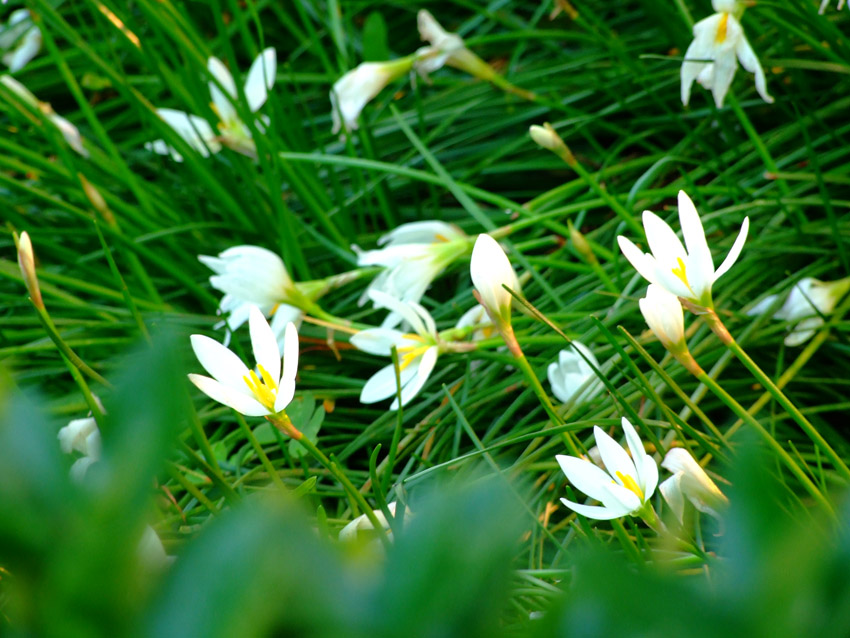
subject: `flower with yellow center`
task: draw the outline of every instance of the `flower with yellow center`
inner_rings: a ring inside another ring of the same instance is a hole
[[[238,97],[235,81],[230,72],[218,58],[210,57],[208,61],[208,71],[213,80],[209,84],[213,110],[219,119],[215,131],[206,119],[174,109],[166,108],[157,108],[157,114],[196,151],[204,157],[217,153],[225,146],[250,157],[256,157],[256,148],[249,129],[241,119],[233,103]],[[264,104],[275,79],[277,61],[275,48],[267,48],[252,62],[244,87],[244,93],[250,113],[256,113]],[[162,140],[156,140],[145,145],[147,149],[162,155],[169,155],[176,161],[182,161],[182,156]],[[258,117],[255,126],[262,132],[268,124],[268,118]]]
[[[197,387],[211,398],[247,416],[267,416],[279,413],[285,409],[294,396],[298,359],[298,336],[294,324],[290,323],[285,327],[283,343],[283,364],[280,348],[272,330],[259,309],[252,306],[249,315],[249,325],[252,348],[257,364],[257,370],[249,370],[237,355],[215,340],[202,335],[191,335],[192,347],[200,363],[212,378],[196,374],[188,374],[189,378]]]
[[[767,93],[765,74],[752,48],[746,38],[739,20],[742,6],[737,0],[713,0],[712,4],[717,13],[702,20],[693,27],[694,39],[687,49],[681,71],[681,99],[684,105],[688,105],[692,83],[696,80],[707,89],[711,90],[717,107],[722,107],[724,99],[731,85],[739,61],[747,71],[754,73],[756,90],[765,102],[771,103],[775,100]]]
[[[646,454],[639,436],[630,422],[624,417],[622,422],[629,453],[599,427],[594,426],[594,435],[599,453],[606,469],[604,470],[587,460],[565,455],[556,455],[556,460],[572,485],[593,499],[601,502],[602,506],[578,504],[563,498],[562,503],[574,511],[590,518],[607,520],[640,513],[658,485],[658,467],[653,458]]]
[[[714,308],[711,290],[714,282],[732,267],[743,249],[749,226],[749,219],[745,218],[738,236],[729,252],[719,268],[715,270],[712,257],[699,216],[691,200],[684,191],[680,191],[678,197],[679,217],[687,251],[670,226],[651,211],[643,211],[643,223],[651,254],[644,253],[625,237],[619,235],[618,242],[623,253],[639,274],[652,284],[656,284],[668,292],[697,306],[708,309]]]

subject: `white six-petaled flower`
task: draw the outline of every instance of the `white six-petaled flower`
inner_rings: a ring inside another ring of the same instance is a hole
[[[492,321],[500,330],[510,325],[510,312],[512,300],[512,296],[504,286],[516,292],[520,292],[520,285],[516,274],[507,256],[497,241],[487,234],[480,234],[477,239],[473,248],[470,265],[470,274],[480,303],[487,311]]]
[[[386,293],[404,302],[419,302],[432,281],[448,266],[456,260],[469,252],[472,239],[455,225],[439,221],[420,221],[401,225],[378,239],[379,249],[364,251],[355,245],[351,246],[358,258],[358,266],[384,266],[385,270],[376,277],[360,299],[362,305],[369,297],[369,292],[375,290]],[[381,326],[387,328],[395,327],[401,320],[399,313],[391,312]]]
[[[553,393],[558,400],[564,403],[571,401],[577,402],[589,400],[601,389],[602,385],[598,379],[594,380],[596,376],[594,368],[598,369],[599,365],[597,358],[589,348],[580,342],[573,340],[570,348],[564,349],[559,352],[558,361],[551,363],[548,367],[547,374]]]
[[[286,325],[291,322],[297,326],[303,316],[302,310],[285,302],[297,294],[296,287],[289,274],[283,261],[276,253],[261,247],[250,245],[239,245],[227,249],[215,257],[200,255],[198,259],[216,273],[209,278],[212,287],[224,293],[219,308],[221,313],[228,315],[226,323],[232,332],[246,322],[251,308],[256,307],[266,316],[272,316],[271,329],[280,342]]]
[[[204,157],[220,151],[223,145],[250,157],[256,157],[256,147],[248,127],[240,118],[231,100],[238,99],[236,84],[230,72],[218,58],[210,57],[208,61],[208,72],[218,82],[210,81],[209,86],[212,102],[212,107],[219,119],[216,132],[205,118],[170,108],[157,108],[158,115],[196,151]],[[275,48],[266,48],[253,62],[249,70],[244,87],[244,92],[249,110],[255,114],[264,104],[275,79],[277,61]],[[169,155],[176,161],[182,161],[182,157],[163,140],[156,140],[145,145],[147,149],[162,155]],[[254,125],[262,132],[268,124],[267,118],[259,117]]]
[[[598,451],[606,469],[603,470],[589,461],[571,456],[557,455],[556,460],[572,485],[588,496],[601,502],[602,506],[578,504],[563,498],[563,504],[576,512],[593,519],[606,520],[638,514],[655,491],[658,483],[658,467],[653,458],[646,454],[642,442],[631,423],[623,416],[622,423],[629,452],[624,449],[598,426],[594,426],[594,434]]]
[[[623,253],[640,275],[651,283],[656,284],[670,293],[700,307],[713,309],[712,284],[731,268],[740,255],[747,236],[750,218],[745,218],[738,236],[729,252],[719,268],[715,270],[713,261],[702,224],[692,201],[684,191],[679,191],[678,200],[679,217],[687,251],[670,226],[651,211],[643,211],[643,223],[651,254],[644,253],[630,240],[622,236],[618,236],[618,243]]]
[[[659,487],[660,492],[680,522],[683,522],[685,499],[689,500],[697,510],[720,519],[720,512],[728,504],[728,500],[713,481],[687,450],[680,448],[673,448],[668,451],[661,465],[672,473],[671,477],[662,482]]]
[[[260,310],[253,306],[249,312],[249,327],[253,353],[257,364],[257,371],[249,370],[237,355],[215,340],[202,335],[191,335],[192,347],[200,363],[212,378],[196,374],[188,374],[189,378],[197,387],[211,398],[247,416],[267,416],[276,414],[284,410],[294,397],[299,348],[297,331],[293,323],[286,324],[283,342],[283,365],[281,365],[281,351],[275,336]]]
[[[850,277],[832,282],[825,282],[809,277],[802,279],[795,285],[782,306],[773,314],[773,318],[793,322],[792,330],[785,338],[784,343],[791,347],[800,345],[812,337],[824,322],[822,315],[828,315],[833,311],[838,302],[850,289]],[[768,295],[746,313],[751,316],[761,314],[773,305],[779,295]]]
[[[704,87],[711,90],[717,107],[721,107],[733,79],[739,61],[746,70],[754,73],[757,92],[765,102],[772,103],[773,99],[767,92],[765,74],[754,51],[745,37],[742,26],[735,14],[739,9],[737,0],[712,0],[716,13],[695,24],[693,28],[694,39],[687,49],[681,71],[681,99],[684,105],[688,105],[692,83],[696,80]]]
[[[42,35],[40,29],[34,25],[29,9],[20,9],[12,12],[5,27],[0,30],[0,50],[5,52],[1,61],[8,67],[10,72],[14,73],[20,70],[39,53],[42,45]]]
[[[368,293],[376,306],[398,313],[407,324],[411,326],[413,333],[406,333],[390,328],[372,328],[361,331],[351,337],[351,343],[361,351],[380,356],[391,356],[391,349],[395,345],[399,358],[401,397],[400,405],[404,406],[422,389],[435,366],[440,350],[440,339],[433,319],[426,309],[416,302],[403,302],[379,290],[373,290]],[[361,392],[360,401],[365,404],[378,402],[397,394],[397,385],[394,365],[391,363],[374,374],[366,383]],[[399,408],[399,401],[397,396],[390,406],[391,411]]]

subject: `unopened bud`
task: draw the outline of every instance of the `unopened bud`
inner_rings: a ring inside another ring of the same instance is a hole
[[[568,221],[568,226],[570,235],[570,239],[576,251],[586,259],[589,263],[599,263],[594,253],[590,244],[582,233],[574,227],[571,221]]]
[[[23,276],[24,282],[34,305],[38,308],[44,308],[43,300],[41,294],[36,273],[34,255],[32,245],[28,234],[25,230],[16,241],[18,253],[18,262]]]
[[[115,226],[115,219],[113,214],[99,190],[92,184],[87,179],[82,173],[78,173],[78,178],[82,185],[84,192],[92,205],[103,217],[106,222],[111,226]]]
[[[550,124],[547,122],[541,126],[537,125],[532,125],[529,130],[532,139],[540,146],[545,149],[553,152],[571,166],[575,165],[576,161],[572,153],[569,149],[566,144]]]

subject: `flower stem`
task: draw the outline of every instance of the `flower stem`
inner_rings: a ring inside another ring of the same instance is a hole
[[[830,460],[835,468],[846,480],[850,482],[850,470],[843,460],[816,429],[773,381],[749,356],[727,330],[715,312],[711,311],[704,316],[710,327],[759,382],[774,398]]]
[[[772,435],[711,377],[707,373],[703,372],[695,376],[706,386],[740,418],[749,424],[764,440],[805,488],[826,510],[834,515],[833,507],[809,477],[790,455],[776,440]]]

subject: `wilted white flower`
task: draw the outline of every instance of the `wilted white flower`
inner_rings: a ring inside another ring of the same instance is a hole
[[[819,8],[819,14],[823,15],[825,11],[831,0],[822,0],[821,4]],[[837,10],[841,10],[845,4],[845,0],[839,0],[837,6]]]
[[[283,358],[275,336],[259,309],[253,306],[249,312],[249,327],[253,353],[257,363],[257,371],[249,370],[237,355],[215,340],[202,335],[191,335],[191,343],[198,360],[212,378],[196,374],[189,374],[189,379],[203,392],[213,399],[247,416],[269,416],[282,412],[294,397],[299,348],[297,331],[292,323],[287,324],[284,333]]]
[[[26,105],[42,114],[50,123],[58,129],[69,146],[83,157],[88,157],[90,153],[82,146],[82,139],[78,129],[65,118],[55,113],[49,103],[39,101],[34,94],[14,78],[8,75],[1,75],[0,82],[18,98],[23,101]]]
[[[383,62],[364,62],[345,74],[335,82],[330,92],[332,124],[332,133],[337,134],[344,126],[346,130],[355,130],[359,128],[357,121],[362,110],[369,101],[391,82],[409,72],[413,64],[413,58],[410,56],[396,60]]]
[[[661,465],[674,475],[661,483],[659,488],[664,498],[681,523],[683,521],[685,498],[689,500],[697,510],[719,518],[719,513],[728,504],[728,500],[704,470],[696,461],[688,451],[681,448],[674,448],[669,450]]]
[[[230,247],[216,257],[200,255],[198,259],[216,273],[209,279],[213,288],[225,293],[220,303],[220,313],[228,315],[226,323],[232,332],[247,321],[252,307],[258,307],[264,316],[272,316],[271,329],[278,339],[282,337],[285,326],[291,322],[297,325],[303,316],[303,310],[286,302],[300,299],[301,295],[288,273],[283,261],[276,253],[261,247],[248,245]]]
[[[494,324],[501,330],[505,327],[510,325],[510,313],[512,297],[503,285],[516,292],[520,292],[520,285],[516,274],[503,250],[497,241],[487,234],[479,234],[473,249],[470,265],[470,274],[480,303],[486,310]]]
[[[784,341],[787,346],[798,346],[811,338],[824,322],[822,315],[828,315],[833,311],[838,302],[850,289],[850,277],[831,282],[825,282],[809,277],[800,280],[793,288],[781,308],[773,314],[773,318],[794,323]],[[762,314],[774,304],[779,295],[768,295],[746,313],[751,316]]]
[[[355,245],[351,246],[357,255],[359,266],[383,266],[387,268],[374,279],[360,300],[361,305],[368,299],[370,291],[377,290],[405,302],[419,302],[432,281],[449,265],[469,252],[472,239],[455,225],[439,221],[420,221],[401,225],[378,239],[379,249],[364,251]],[[401,320],[399,313],[391,312],[381,326],[387,328],[395,327]]]
[[[653,458],[646,454],[641,440],[631,423],[623,416],[622,423],[629,452],[624,449],[598,426],[594,426],[594,434],[598,450],[605,466],[605,471],[587,460],[565,455],[556,455],[556,460],[572,485],[590,497],[601,502],[602,506],[592,506],[575,503],[564,498],[560,499],[566,506],[580,514],[594,519],[607,520],[637,514],[641,511],[656,489],[658,481],[658,468]]]
[[[717,13],[702,20],[693,26],[694,39],[687,49],[681,71],[681,98],[684,105],[688,105],[692,83],[696,80],[704,87],[711,90],[717,107],[721,107],[728,91],[737,68],[738,60],[747,71],[754,73],[757,92],[765,102],[772,103],[773,99],[767,92],[765,74],[752,48],[746,38],[738,18],[734,14],[739,11],[739,3],[735,0],[713,0],[712,4]]]
[[[712,284],[730,269],[741,253],[748,232],[749,218],[745,218],[741,230],[732,247],[719,268],[715,270],[712,257],[699,216],[691,200],[684,191],[679,191],[678,202],[679,217],[687,251],[670,226],[651,211],[643,211],[643,223],[651,254],[645,254],[628,239],[622,236],[617,237],[622,252],[642,277],[672,294],[702,308],[713,309]]]
[[[417,13],[417,23],[421,39],[428,42],[430,46],[420,48],[416,53],[416,61],[414,65],[418,73],[427,79],[428,74],[433,72],[446,65],[459,69],[479,78],[490,81],[495,80],[497,75],[493,69],[465,46],[463,39],[456,34],[447,32],[428,10],[422,9]]]
[[[401,390],[401,406],[405,405],[422,389],[435,366],[440,350],[440,339],[433,319],[426,309],[416,302],[404,302],[378,290],[371,290],[369,295],[376,305],[397,313],[411,326],[413,333],[406,333],[390,328],[373,328],[360,331],[351,337],[351,343],[361,351],[381,356],[390,356],[394,345],[398,353]],[[360,401],[366,404],[378,402],[397,394],[397,384],[394,365],[390,363],[372,376],[361,390]],[[399,408],[399,401],[397,396],[390,406],[391,411]]]
[[[34,25],[29,10],[25,9],[19,9],[10,14],[8,22],[0,31],[0,50],[5,51],[1,61],[14,73],[21,69],[38,54],[42,45],[42,35],[40,29]]]
[[[576,403],[588,400],[601,389],[602,384],[596,377],[594,369],[600,367],[597,359],[591,350],[583,344],[574,340],[571,344],[571,348],[564,349],[559,352],[558,361],[550,364],[547,371],[553,395],[560,401],[564,403],[572,401]]]
[[[249,130],[230,101],[238,98],[235,82],[230,72],[218,58],[210,57],[208,61],[208,71],[217,82],[209,82],[212,106],[219,118],[216,132],[205,118],[168,108],[157,108],[157,114],[195,150],[204,157],[220,151],[223,145],[248,156],[256,158],[256,147]],[[253,62],[249,70],[244,87],[244,92],[249,110],[254,114],[262,107],[275,80],[277,60],[275,48],[266,48]],[[159,154],[169,155],[178,162],[183,158],[162,139],[145,144],[145,148]],[[254,125],[262,132],[269,120],[260,116]]]

